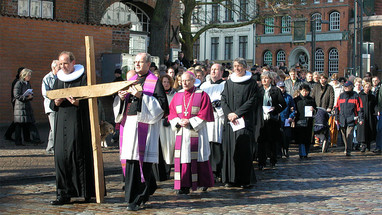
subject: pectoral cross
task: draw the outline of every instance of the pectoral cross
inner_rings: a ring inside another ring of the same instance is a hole
[[[186,116],[188,115],[188,111],[186,109],[184,112],[185,117]]]
[[[98,113],[97,97],[109,96],[114,94],[135,84],[135,81],[127,81],[96,85],[94,45],[92,36],[85,36],[87,71],[87,78],[88,86],[84,86],[48,91],[47,96],[50,100],[61,98],[66,98],[71,96],[77,99],[89,99],[89,108],[92,142],[93,153],[95,182],[96,198],[97,203],[101,203],[103,201],[105,188],[102,151],[100,143],[100,131]],[[139,85],[134,85],[138,91],[142,91],[142,87]]]

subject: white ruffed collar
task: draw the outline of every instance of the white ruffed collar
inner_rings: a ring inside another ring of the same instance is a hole
[[[248,71],[246,71],[245,75],[240,77],[236,75],[238,74],[234,73],[230,76],[230,80],[231,80],[236,83],[239,83],[244,82],[248,80],[252,77],[252,73]]]
[[[73,81],[79,78],[84,72],[84,66],[80,65],[81,64],[77,64],[75,65],[74,66],[74,70],[73,72],[69,74],[65,74],[63,70],[59,70],[57,74],[57,78],[62,81],[64,82],[68,82]]]

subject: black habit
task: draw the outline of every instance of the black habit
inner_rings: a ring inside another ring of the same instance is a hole
[[[376,114],[378,110],[376,110],[377,102],[375,96],[371,94],[371,92],[370,91],[367,95],[363,90],[359,95],[363,105],[364,115],[364,120],[362,125],[357,124],[357,140],[359,143],[363,143],[367,144],[367,148],[370,149],[370,142],[376,139],[376,129],[377,121]]]
[[[69,101],[65,99],[60,106],[55,106],[54,100],[51,101],[50,107],[57,112],[55,123],[55,143],[54,150],[56,175],[57,197],[69,198],[72,197],[82,197],[89,198],[95,196],[95,191],[92,148],[91,141],[91,135],[89,114],[88,101],[84,99],[79,101],[79,106],[72,105]],[[85,74],[84,74],[74,81],[64,82],[58,79],[55,82],[53,89],[60,89],[87,85],[87,79]]]
[[[221,103],[225,117],[223,132],[223,142],[222,142],[224,154],[222,173],[222,183],[229,183],[240,186],[241,185],[250,185],[256,183],[256,177],[252,163],[253,161],[253,153],[255,146],[255,124],[256,118],[254,115],[256,105],[258,101],[258,87],[256,81],[251,78],[250,79],[242,82],[233,82],[230,78],[225,84],[221,99]],[[227,117],[232,112],[236,113],[240,119],[240,117],[244,117],[245,124],[245,128],[233,132],[232,128]]]

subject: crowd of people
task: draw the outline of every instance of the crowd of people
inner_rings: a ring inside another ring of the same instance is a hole
[[[382,108],[382,95],[379,77],[366,73],[363,79],[353,76],[346,78],[333,74],[329,77],[326,73],[310,72],[298,65],[288,69],[285,65],[275,66],[254,66],[250,69],[245,59],[237,58],[231,63],[221,64],[205,61],[201,63],[195,60],[191,64],[181,52],[176,62],[171,62],[167,54],[159,69],[151,61],[151,56],[147,53],[141,53],[135,56],[134,68],[125,75],[126,79],[136,81],[136,85],[120,91],[114,97],[113,108],[120,149],[121,166],[123,171],[125,197],[128,204],[127,210],[135,211],[147,202],[157,188],[156,181],[169,180],[173,169],[174,189],[178,195],[186,195],[199,188],[205,192],[216,183],[221,183],[228,187],[251,188],[256,182],[254,160],[259,171],[265,168],[275,168],[278,160],[283,157],[289,158],[289,143],[298,144],[298,153],[301,160],[308,159],[311,148],[319,148],[325,153],[329,147],[337,147],[343,142],[345,156],[351,156],[352,151],[372,151],[377,154],[381,154],[382,144],[382,120],[378,119]],[[57,199],[51,202],[52,205],[61,205],[69,203],[72,197],[84,197],[87,203],[95,196],[91,146],[90,121],[88,113],[88,102],[71,97],[49,100],[46,96],[46,91],[86,85],[86,76],[83,65],[75,64],[75,56],[70,52],[64,51],[51,63],[52,71],[44,77],[42,87],[45,111],[48,116],[51,127],[47,149],[47,153],[54,153],[55,158]],[[21,145],[21,129],[24,129],[24,139],[31,133],[34,141],[41,142],[34,124],[33,112],[29,103],[33,96],[29,82],[32,70],[22,68],[13,90],[16,132],[16,144]],[[116,81],[122,81],[121,70],[116,69]],[[371,149],[372,141],[376,141],[376,148]],[[135,86],[142,85],[142,91]]]

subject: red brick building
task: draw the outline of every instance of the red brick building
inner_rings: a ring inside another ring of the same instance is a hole
[[[43,107],[43,99],[41,95],[41,80],[50,70],[50,65],[53,59],[57,59],[59,53],[64,50],[72,51],[76,57],[76,63],[86,65],[85,58],[85,49],[84,36],[94,36],[97,76],[101,76],[101,55],[105,53],[129,53],[131,49],[131,39],[133,34],[148,38],[150,34],[149,22],[154,10],[155,0],[145,0],[130,2],[113,0],[109,1],[97,0],[67,0],[63,1],[45,0],[32,1],[28,0],[1,0],[0,5],[0,98],[0,123],[7,123],[13,121],[13,110],[10,102],[11,94],[11,84],[15,77],[17,69],[22,66],[33,70],[31,82],[35,97],[32,104],[37,122],[47,121]],[[179,22],[179,13],[174,13],[171,18],[171,25],[177,27]],[[180,9],[179,1],[174,1],[173,10]],[[180,47],[177,43],[171,42],[165,47]],[[121,17],[115,17],[116,14],[129,15]],[[143,46],[147,47],[147,43],[143,40]],[[169,30],[168,37],[171,38],[172,34]],[[123,9],[123,13],[118,12]],[[114,23],[123,23],[118,25]]]
[[[279,13],[275,16],[269,16],[264,19],[264,24],[257,25],[256,34],[256,63],[261,64],[279,65],[283,61],[290,69],[298,64],[302,65],[310,71],[324,72],[327,74],[337,73],[342,76],[352,69],[352,30],[350,29],[354,14],[353,5],[354,1],[348,0],[300,0],[302,1],[287,8],[279,8]],[[272,14],[271,8],[265,4],[261,3],[259,12],[261,16],[265,16]],[[375,4],[375,9],[372,13],[381,13],[381,7],[379,1],[370,1],[370,4]],[[315,33],[312,33],[312,28],[315,23]],[[371,35],[376,36],[373,29]],[[316,42],[311,41],[314,37]],[[375,57],[380,59],[380,56]]]

